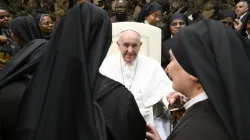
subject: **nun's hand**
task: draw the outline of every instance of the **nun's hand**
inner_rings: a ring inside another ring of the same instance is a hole
[[[239,31],[241,29],[242,25],[242,23],[240,19],[235,19],[234,23],[234,27],[236,31]]]
[[[169,103],[169,105],[174,106],[181,106],[185,104],[188,100],[188,98],[184,95],[178,92],[174,92],[170,93],[167,97],[167,99]]]
[[[147,125],[146,140],[162,140],[156,129],[151,125],[149,125],[151,124]]]
[[[8,39],[4,36],[2,35],[0,35],[0,43],[2,44],[6,43]]]

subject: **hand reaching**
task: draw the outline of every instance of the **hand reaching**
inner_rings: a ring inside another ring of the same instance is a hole
[[[157,131],[153,126],[149,124],[150,125],[147,125],[146,140],[161,140],[161,138]]]
[[[242,25],[242,23],[240,19],[235,19],[234,26],[235,30],[238,31],[241,29]]]
[[[187,102],[188,100],[188,98],[184,95],[178,92],[173,92],[169,94],[167,98],[168,101],[171,106],[177,106],[175,105],[181,106]]]
[[[8,39],[4,36],[0,35],[0,44],[2,44],[6,43]]]

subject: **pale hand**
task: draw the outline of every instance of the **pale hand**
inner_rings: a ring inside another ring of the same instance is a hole
[[[238,31],[241,29],[242,25],[242,23],[240,19],[235,19],[234,26],[235,30]]]
[[[170,93],[167,97],[167,99],[170,105],[172,106],[178,104],[176,105],[181,105],[185,104],[188,100],[188,98],[184,95],[178,92],[174,92]]]
[[[146,140],[162,140],[156,129],[151,125],[149,125],[151,124],[147,125]]]
[[[4,36],[0,35],[0,43],[6,43],[8,39]]]

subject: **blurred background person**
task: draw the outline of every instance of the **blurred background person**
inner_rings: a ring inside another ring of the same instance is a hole
[[[35,15],[35,20],[36,24],[39,28],[41,33],[44,38],[45,39],[49,40],[51,36],[54,26],[54,23],[51,18],[48,14],[39,13]]]

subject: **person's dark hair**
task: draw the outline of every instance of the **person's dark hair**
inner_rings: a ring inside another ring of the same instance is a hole
[[[193,20],[197,20],[200,16],[200,10],[194,10],[192,16]]]
[[[221,11],[217,14],[216,19],[217,20],[221,20],[226,18],[229,17],[233,19],[237,18],[236,17],[235,13],[230,9],[226,9]]]

